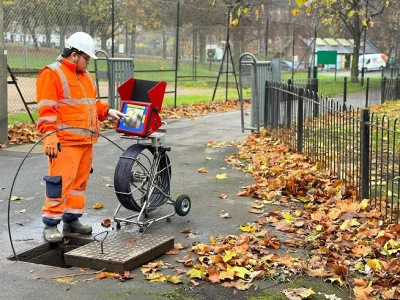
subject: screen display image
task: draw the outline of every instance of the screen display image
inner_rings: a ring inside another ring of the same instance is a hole
[[[143,132],[146,121],[147,114],[148,110],[148,105],[141,105],[129,103],[123,103],[122,112],[126,116],[120,120],[119,124],[118,129],[124,132],[132,133],[132,134],[136,133],[140,134]]]

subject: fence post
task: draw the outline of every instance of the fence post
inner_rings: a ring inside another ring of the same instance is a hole
[[[264,129],[267,129],[268,123],[268,108],[269,90],[269,80],[265,81],[265,85],[264,102]]]
[[[386,77],[382,77],[381,84],[381,104],[383,104],[385,100],[385,95],[387,83],[387,79]]]
[[[343,103],[346,103],[347,99],[347,77],[344,77],[344,81],[343,94]]]
[[[366,100],[365,107],[368,107],[369,97],[369,88],[370,78],[367,78],[366,91]]]
[[[399,76],[396,77],[395,93],[395,100],[399,99]]]
[[[7,66],[5,50],[5,44],[3,30],[3,0],[0,4],[0,30],[1,34],[0,39],[0,89],[2,92],[2,96],[0,99],[0,144],[8,144],[8,117],[7,98],[8,100],[7,93]]]
[[[286,107],[287,123],[286,125],[288,129],[289,128],[291,127],[292,109],[294,95],[293,94],[293,89],[292,82],[290,79],[288,82],[288,90],[286,91],[287,97]]]
[[[369,126],[370,118],[370,111],[367,107],[361,110],[360,136],[360,140],[361,146],[360,144],[361,156],[360,176],[361,184],[361,200],[365,199],[369,199],[369,182],[370,168],[369,164],[370,160],[370,151],[369,147],[370,139],[370,124]]]
[[[314,99],[313,116],[315,118],[317,118],[319,115],[319,97],[318,93],[319,87],[319,82],[317,78],[316,77],[313,81],[313,85]]]
[[[304,111],[303,104],[304,88],[299,88],[298,95],[298,114],[297,119],[298,117],[297,128],[297,151],[298,153],[302,153],[303,137],[303,109]]]

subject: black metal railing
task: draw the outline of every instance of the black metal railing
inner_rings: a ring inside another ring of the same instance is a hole
[[[370,199],[372,205],[380,211],[385,219],[392,223],[397,223],[399,218],[400,187],[398,182],[400,178],[400,142],[398,138],[400,134],[400,119],[390,120],[388,116],[371,113],[369,108],[361,108],[330,98],[325,97],[301,86],[280,82],[266,82],[265,117],[267,126],[272,135],[278,138],[292,150],[303,154],[311,160],[320,164],[322,168],[327,169],[333,175],[342,180],[346,187],[347,195],[353,196],[356,200]]]

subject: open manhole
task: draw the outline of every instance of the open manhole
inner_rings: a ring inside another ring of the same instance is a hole
[[[51,266],[65,268],[72,267],[65,264],[64,253],[71,251],[91,242],[93,241],[84,238],[72,237],[67,237],[63,240],[66,242],[60,244],[52,243],[46,243],[16,255],[19,261],[20,261]],[[14,256],[8,258],[14,261],[16,260]]]
[[[174,247],[174,238],[165,236],[147,234],[120,232],[114,232],[100,240],[96,240],[84,238],[79,238],[79,236],[67,236],[68,243],[53,244],[47,243],[17,255],[18,260],[31,263],[67,268],[72,266],[76,267],[87,268],[98,270],[104,270],[112,272],[120,272],[129,271],[146,263],[162,255]],[[9,259],[15,260],[15,257]]]

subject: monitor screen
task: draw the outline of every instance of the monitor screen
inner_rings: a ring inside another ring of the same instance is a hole
[[[122,101],[121,112],[126,116],[120,120],[117,125],[116,131],[140,136],[145,134],[146,127],[149,109],[150,103],[142,103],[131,101]]]

